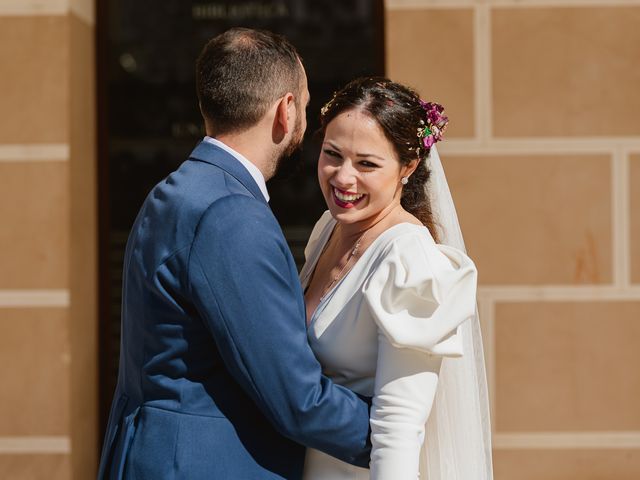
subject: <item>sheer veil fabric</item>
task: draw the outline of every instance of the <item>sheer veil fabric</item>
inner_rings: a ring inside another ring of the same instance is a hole
[[[444,357],[442,365],[434,406],[426,426],[425,440],[420,459],[422,477],[431,480],[492,480],[491,430],[487,384],[482,340],[477,309],[476,315],[458,327],[458,332],[463,336],[464,356],[456,358]],[[433,213],[440,231],[440,243],[466,251],[456,211],[437,149],[432,145],[427,161],[432,173],[427,187]]]

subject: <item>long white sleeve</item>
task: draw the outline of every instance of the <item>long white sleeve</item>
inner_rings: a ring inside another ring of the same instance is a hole
[[[424,436],[424,428],[434,400],[438,381],[438,376],[442,358],[413,349],[401,348],[392,345],[384,334],[380,333],[374,398],[371,412],[372,442],[371,466],[371,480],[414,480],[418,478],[420,452]]]
[[[470,259],[463,253],[453,248],[437,245],[427,235],[405,235],[395,240],[363,289],[367,303],[375,319],[378,330],[378,353],[371,421],[372,433],[371,480],[414,480],[418,479],[420,452],[424,437],[424,429],[434,401],[443,356],[461,356],[463,352],[458,327],[475,313],[476,269]]]

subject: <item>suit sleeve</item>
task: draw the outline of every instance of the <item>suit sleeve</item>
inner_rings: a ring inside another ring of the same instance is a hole
[[[267,205],[247,196],[236,195],[217,200],[203,215],[196,230],[189,258],[189,278],[191,293],[198,312],[208,325],[228,370],[270,421],[282,434],[304,445],[318,449],[352,464],[367,466],[369,461],[369,409],[367,404],[348,389],[334,384],[321,374],[321,368],[307,342],[304,309],[302,294],[289,251],[279,226]]]

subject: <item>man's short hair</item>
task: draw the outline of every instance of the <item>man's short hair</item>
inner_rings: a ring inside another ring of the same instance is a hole
[[[243,28],[232,28],[210,40],[203,49],[197,60],[196,67],[197,92],[203,115],[213,128],[215,134],[227,133],[246,129],[256,124],[265,114],[274,101],[289,92],[294,93],[298,107],[302,85],[302,70],[300,57],[295,48],[282,36],[266,31]]]

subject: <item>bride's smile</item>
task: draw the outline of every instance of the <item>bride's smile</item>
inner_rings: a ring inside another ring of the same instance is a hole
[[[335,198],[335,203],[339,206],[343,208],[352,208],[364,198],[364,194],[360,194],[356,193],[343,191],[334,186],[333,191]]]

